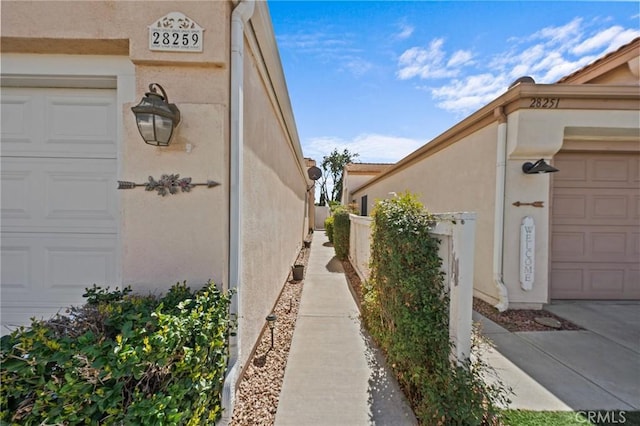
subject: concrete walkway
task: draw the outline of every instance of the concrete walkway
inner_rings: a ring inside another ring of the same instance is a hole
[[[275,422],[275,426],[298,425],[312,426],[316,425],[347,426],[370,425],[416,425],[416,420],[394,378],[387,370],[380,354],[361,327],[358,308],[353,299],[341,264],[334,256],[334,249],[329,243],[323,231],[316,231],[313,238],[299,313],[288,359]]]
[[[474,312],[474,319],[483,323],[483,334],[493,341],[495,348],[488,351],[484,358],[496,371],[501,381],[515,391],[510,408],[538,410],[619,410],[630,411],[640,409],[640,303],[584,302],[565,302],[548,305],[546,309],[586,329],[575,331],[518,332],[512,333]]]

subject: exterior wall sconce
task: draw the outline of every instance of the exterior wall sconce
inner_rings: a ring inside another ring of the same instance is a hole
[[[274,345],[274,333],[275,323],[277,319],[277,316],[273,313],[271,313],[265,318],[267,322],[270,329],[271,337],[271,349],[273,349]]]
[[[526,162],[522,165],[522,169],[525,174],[539,174],[550,173],[559,171],[558,169],[546,163],[543,158],[534,163]]]
[[[147,144],[158,146],[169,146],[174,131],[180,121],[180,112],[176,105],[168,103],[168,97],[162,86],[156,83],[151,83],[148,91],[137,106],[131,107],[135,116],[138,129],[142,137]],[[161,95],[157,93],[157,89],[161,91]]]

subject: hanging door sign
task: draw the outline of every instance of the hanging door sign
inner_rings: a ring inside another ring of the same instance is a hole
[[[188,17],[179,12],[172,12],[159,19],[149,27],[149,49],[156,51],[191,52],[203,52],[203,33],[204,29]]]

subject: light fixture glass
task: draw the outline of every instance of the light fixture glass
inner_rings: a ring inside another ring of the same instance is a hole
[[[149,91],[145,95],[137,106],[131,107],[136,119],[137,126],[141,136],[147,144],[159,146],[168,146],[172,138],[175,129],[180,121],[180,112],[176,105],[168,103],[168,97],[162,86],[156,83],[149,84]],[[162,94],[157,93],[158,88]]]

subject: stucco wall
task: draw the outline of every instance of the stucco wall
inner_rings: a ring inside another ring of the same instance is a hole
[[[417,194],[427,209],[432,213],[455,212],[477,212],[477,217],[474,289],[479,295],[492,302],[496,300],[497,295],[492,276],[495,190],[497,131],[497,123],[494,123],[441,150],[366,187],[355,192],[354,196],[359,204],[361,196],[368,195],[369,205],[368,211],[371,212],[376,199],[390,198],[389,192],[399,193],[407,191]]]
[[[276,100],[269,95],[269,83],[260,71],[255,53],[245,44],[245,104],[244,188],[243,243],[243,276],[241,308],[243,323],[241,339],[241,354],[243,358],[250,354],[257,337],[265,323],[264,319],[270,312],[288,276],[291,267],[301,247],[306,231],[305,219],[306,171],[302,166],[303,161],[293,148],[291,138],[281,120]]]
[[[364,184],[379,173],[372,174],[352,173],[346,173],[346,176],[344,176],[344,182],[349,186],[343,189],[343,204],[349,204],[353,201],[358,202],[361,200],[356,200],[354,195],[357,190]]]
[[[222,66],[228,62],[230,1],[218,1],[141,2],[136,1],[2,1],[2,52],[97,54],[115,54],[116,49],[121,54],[127,54],[134,62],[197,63],[212,66]],[[168,13],[178,11],[192,19],[204,29],[203,52],[195,53],[157,52],[148,50],[148,26]]]

